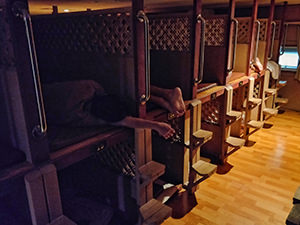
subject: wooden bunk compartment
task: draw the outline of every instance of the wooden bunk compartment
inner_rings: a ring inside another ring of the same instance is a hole
[[[51,161],[59,169],[58,176],[63,190],[65,179],[64,171],[96,155],[101,151],[114,148],[121,148],[123,142],[133,137],[132,133],[127,129],[112,127],[71,128],[47,126],[44,108],[41,83],[61,82],[71,80],[94,79],[109,89],[108,92],[124,96],[131,100],[128,104],[134,109],[141,104],[140,86],[135,84],[135,80],[139,84],[142,77],[134,74],[144,71],[144,62],[135,67],[134,58],[139,58],[144,51],[144,35],[138,35],[139,31],[134,33],[141,37],[133,38],[132,30],[144,29],[144,21],[130,15],[142,13],[143,5],[136,0],[134,4],[135,10],[109,10],[38,16],[33,17],[33,33],[32,30],[30,16],[27,10],[26,2],[15,5],[13,12],[17,15],[9,15],[10,19],[17,24],[14,31],[18,34],[15,38],[21,40],[14,43],[8,42],[13,48],[18,47],[18,54],[28,55],[27,40],[30,45],[31,62],[20,55],[20,64],[17,71],[12,65],[13,74],[18,72],[13,88],[17,91],[14,94],[21,98],[16,84],[20,83],[22,98],[13,103],[15,108],[22,103],[28,110],[24,112],[16,111],[24,114],[27,127],[20,126],[22,134],[17,133],[23,140],[31,143],[24,152],[29,163],[23,163],[4,170],[1,179],[4,183],[13,183],[12,178],[18,176],[22,180],[23,175],[42,163]],[[144,187],[151,187],[153,179],[164,173],[164,166],[154,162],[147,162],[146,166],[140,165],[139,172],[148,183],[143,185],[142,189],[135,191],[139,195],[145,193]],[[129,168],[130,160],[125,162],[127,158],[121,158],[118,154],[125,153],[116,151],[117,155],[109,155],[110,162],[120,167],[125,166],[125,170]],[[29,108],[34,108],[37,104],[39,106],[36,113],[30,113]],[[139,203],[147,203],[152,195],[148,189],[147,199]],[[129,212],[127,219],[136,220],[140,214],[131,217]],[[31,218],[40,216],[31,209]],[[35,198],[35,193],[27,194],[27,199]],[[150,148],[149,147],[137,148],[140,153]],[[149,170],[156,175],[149,181]],[[169,208],[164,214],[164,218],[168,217],[171,212]],[[25,158],[17,159],[12,163],[22,162]],[[11,71],[4,67],[5,74]],[[62,222],[57,217],[54,223]],[[29,32],[25,32],[24,21]],[[124,205],[122,209],[124,213],[127,209]],[[124,187],[118,186],[117,192]],[[139,42],[141,46],[136,46],[135,42]],[[38,74],[40,67],[41,80]],[[35,56],[35,43],[37,52]],[[79,27],[73,23],[79,23]],[[26,141],[24,137],[29,137]],[[29,143],[19,143],[25,145]]]
[[[162,179],[174,184],[184,184],[183,186],[192,192],[196,190],[194,187],[200,182],[200,179],[196,178],[194,172],[205,179],[211,175],[217,167],[200,159],[200,146],[211,139],[212,133],[208,131],[201,130],[201,106],[195,106],[191,103],[197,94],[198,86],[203,79],[204,34],[205,22],[201,15],[201,8],[200,1],[194,1],[193,7],[188,6],[184,7],[156,9],[148,9],[150,24],[151,62],[151,83],[158,86],[168,88],[180,87],[183,93],[183,97],[186,102],[186,115],[181,118],[175,118],[170,116],[148,112],[148,116],[159,120],[161,119],[170,122],[177,132],[175,136],[170,142],[156,136],[154,136],[153,147],[153,157],[158,161],[166,164],[166,172]],[[204,172],[199,168],[210,167],[209,172]],[[199,123],[199,126],[192,126],[193,123]],[[208,165],[203,167],[199,165]]]

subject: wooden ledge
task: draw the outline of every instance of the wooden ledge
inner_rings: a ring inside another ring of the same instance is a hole
[[[263,111],[264,114],[267,115],[274,116],[278,114],[278,110],[277,109],[269,108],[264,108]]]
[[[233,137],[228,137],[226,140],[226,142],[229,146],[234,147],[240,147],[244,146],[245,142],[245,140],[241,138]]]
[[[261,104],[262,100],[263,99],[257,98],[249,98],[248,102],[253,105],[257,105]]]
[[[247,125],[248,127],[252,128],[259,129],[263,127],[264,123],[263,121],[258,121],[252,120],[248,122]]]
[[[266,89],[265,92],[267,95],[275,95],[277,93],[277,89]]]
[[[151,161],[147,163],[139,168],[140,176],[145,182],[144,186],[145,185],[155,180],[159,177],[165,173],[165,165],[162,164],[154,161]]]
[[[140,212],[142,216],[143,220],[143,225],[156,225],[160,224],[166,219],[171,216],[172,212],[172,209],[169,207],[158,201],[154,199],[151,199],[151,200],[142,206],[140,208]]]
[[[281,98],[277,97],[275,100],[275,103],[280,104],[287,104],[288,102],[288,98]]]
[[[198,93],[196,98],[199,100],[201,100],[202,104],[204,103],[212,100],[223,94],[225,89],[225,86],[216,86],[214,87],[213,87],[209,89],[202,92],[200,92]]]
[[[210,176],[215,173],[216,169],[217,171],[217,166],[208,162],[201,160],[199,160],[199,161],[192,165],[192,169],[198,174],[201,176]]]
[[[237,120],[241,118],[242,114],[242,112],[238,111],[231,111],[226,114],[227,119],[232,120]]]
[[[194,132],[192,136],[193,136],[194,140],[193,142],[195,142],[194,145],[196,146],[201,145],[207,142],[212,139],[213,136],[213,132],[201,129],[199,130],[195,132]]]

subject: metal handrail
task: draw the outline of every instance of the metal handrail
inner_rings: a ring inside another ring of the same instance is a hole
[[[286,40],[288,28],[288,24],[284,24],[285,26],[285,30],[283,40],[283,46],[281,50],[280,48],[280,53],[278,54],[283,55],[284,54],[286,45]]]
[[[233,50],[233,54],[230,68],[227,69],[228,74],[229,73],[233,71],[234,69],[235,64],[236,52],[238,37],[238,20],[234,18],[231,21],[231,23],[234,23],[235,34],[234,43]]]
[[[276,22],[274,21],[273,20],[271,24],[273,27],[272,33],[273,31],[272,36],[272,37],[270,49],[270,55],[268,56],[268,60],[271,60],[273,56],[273,51],[275,38],[276,26]]]
[[[144,37],[145,43],[144,41],[145,49],[145,81],[146,93],[141,96],[140,100],[142,104],[145,104],[150,98],[150,48],[149,29],[149,20],[144,11],[140,10],[137,14],[137,20],[138,18],[139,22],[144,23]]]
[[[206,22],[204,18],[203,18],[201,14],[198,14],[196,19],[197,23],[201,23],[201,34],[200,51],[200,56],[198,72],[199,72],[198,77],[198,78],[194,80],[195,84],[198,84],[202,82],[204,74],[204,64],[205,46],[205,30]]]
[[[13,11],[15,14],[15,16],[19,17],[24,20],[26,35],[29,52],[32,72],[33,82],[34,80],[35,95],[37,103],[38,114],[39,118],[39,125],[37,125],[33,128],[32,132],[33,136],[37,137],[41,137],[45,135],[47,131],[47,124],[45,112],[43,99],[39,72],[36,52],[33,32],[31,18],[29,13],[28,10],[24,4],[20,2],[16,2],[13,7]]]
[[[252,59],[252,62],[255,62],[258,55],[258,48],[259,42],[260,28],[261,24],[260,21],[256,20],[255,20],[255,22],[257,25],[256,44],[255,50],[254,59]]]

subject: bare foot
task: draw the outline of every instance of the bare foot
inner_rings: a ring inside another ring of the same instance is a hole
[[[159,134],[159,135],[165,138],[166,139],[170,138],[171,137],[175,134],[175,130],[168,124],[163,122],[159,122],[158,124],[157,122],[157,126],[153,129],[156,130]]]
[[[183,115],[185,112],[185,105],[182,97],[182,93],[180,88],[178,86],[171,91],[169,93],[169,99],[168,99],[170,106],[171,109],[170,112],[175,114],[175,116],[179,117]]]

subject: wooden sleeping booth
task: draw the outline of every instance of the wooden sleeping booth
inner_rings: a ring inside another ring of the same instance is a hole
[[[0,193],[5,198],[12,199],[7,183],[19,188],[18,194],[23,196],[25,210],[21,218],[9,218],[8,224],[29,224],[31,219],[34,224],[61,224],[74,224],[86,219],[97,221],[102,218],[102,224],[106,224],[114,217],[124,217],[124,224],[147,223],[147,219],[160,223],[171,214],[170,208],[153,199],[152,181],[164,173],[165,166],[151,160],[151,133],[143,129],[132,130],[123,128],[107,126],[72,128],[47,124],[47,112],[44,107],[43,96],[43,88],[44,84],[76,80],[93,80],[99,82],[108,93],[125,97],[134,115],[144,117],[146,97],[145,80],[146,37],[145,33],[148,25],[142,1],[133,1],[131,8],[93,11],[35,16],[31,17],[28,12],[26,1],[6,5],[7,9],[13,6],[13,10],[3,10],[7,15],[7,21],[2,21],[6,27],[6,33],[12,29],[17,35],[12,40],[7,40],[8,48],[4,74],[1,84],[7,88],[0,94],[8,108],[1,108],[1,114],[7,115],[11,107],[23,107],[23,111],[14,109],[18,114],[6,123],[11,132],[7,135],[12,141],[6,144],[8,149],[14,149],[5,159],[5,164],[1,165],[1,183],[6,190]],[[84,212],[87,208],[79,208],[83,204],[94,209],[88,219]],[[25,117],[26,124],[20,124],[19,116]],[[157,210],[149,214],[148,209],[156,206]],[[18,136],[22,135],[22,142],[17,141]],[[14,64],[14,57],[18,58],[18,64]],[[27,59],[21,55],[30,55]],[[9,49],[14,49],[16,56]]]
[[[214,173],[216,166],[200,159],[200,146],[212,138],[212,132],[201,129],[201,101],[197,100],[196,96],[204,76],[203,70],[204,66],[204,37],[205,23],[204,19],[201,15],[201,1],[194,1],[192,6],[161,8],[150,8],[146,10],[149,17],[150,29],[150,44],[151,50],[150,54],[151,58],[151,84],[166,88],[171,88],[180,87],[186,104],[186,115],[180,118],[175,118],[168,114],[155,114],[153,110],[147,115],[155,119],[169,121],[176,130],[176,135],[171,142],[154,135],[153,138],[153,158],[158,161],[166,165],[166,172],[162,179],[174,184],[181,184],[191,192],[195,191],[197,184]]]

